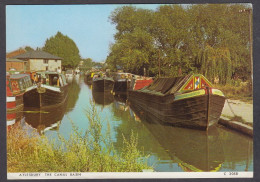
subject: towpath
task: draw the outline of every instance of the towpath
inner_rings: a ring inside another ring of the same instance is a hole
[[[253,104],[247,103],[237,100],[233,100],[227,99],[229,100],[226,100],[222,113],[222,116],[229,117],[227,118],[231,118],[235,117],[235,115],[240,117],[245,121],[243,122],[249,123],[253,123]],[[232,111],[233,109],[233,113]]]

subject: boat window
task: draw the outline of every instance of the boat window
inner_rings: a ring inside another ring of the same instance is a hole
[[[53,86],[57,86],[58,84],[58,75],[49,75],[49,85]]]

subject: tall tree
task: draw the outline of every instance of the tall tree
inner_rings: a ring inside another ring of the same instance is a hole
[[[165,5],[161,6],[155,11],[141,9],[131,6],[125,6],[117,9],[111,14],[110,19],[112,23],[116,25],[117,32],[115,35],[115,43],[110,46],[110,53],[107,58],[107,62],[110,67],[115,67],[119,65],[129,71],[140,74],[140,71],[144,66],[152,76],[158,75],[160,69],[161,75],[170,76],[178,76],[180,68],[183,74],[194,73],[202,73],[212,81],[216,77],[220,78],[220,82],[224,84],[228,82],[237,74],[242,75],[243,79],[248,79],[250,76],[249,29],[248,14],[239,13],[240,9],[251,8],[241,4],[200,4],[190,6],[185,8],[179,5]]]
[[[60,57],[63,58],[62,62],[62,66],[64,67],[75,68],[78,64],[81,59],[79,54],[79,50],[77,46],[73,40],[67,36],[62,34],[61,32],[57,32],[57,33],[55,36],[48,39],[47,39],[43,48],[43,50],[52,54]]]

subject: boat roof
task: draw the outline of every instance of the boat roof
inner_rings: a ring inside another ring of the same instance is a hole
[[[30,75],[26,74],[13,74],[9,76],[11,77],[9,78],[14,79],[19,79],[25,77],[30,77]]]
[[[212,87],[212,85],[203,75],[199,74],[189,74],[189,75],[177,77],[167,78],[156,78],[150,85],[138,91],[150,93],[152,94],[163,95],[173,94],[177,92],[182,92],[194,90],[202,88],[204,88],[207,86]]]
[[[53,74],[60,74],[60,73],[52,71],[39,71],[35,73],[40,74],[50,74],[48,75]]]

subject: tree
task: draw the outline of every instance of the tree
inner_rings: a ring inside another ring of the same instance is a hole
[[[27,51],[34,51],[34,49],[29,46],[26,46],[24,49]]]
[[[43,50],[52,54],[60,57],[63,58],[62,62],[62,66],[64,67],[71,68],[75,68],[78,64],[81,59],[79,54],[79,50],[77,46],[74,41],[67,36],[63,35],[61,32],[57,32],[57,34],[53,37],[49,37],[51,38],[47,39],[43,48]]]
[[[124,68],[124,70],[139,74],[142,73],[142,69],[145,67],[152,77],[159,74],[159,69],[162,76],[175,76],[179,75],[179,69],[183,74],[194,73],[202,73],[212,81],[217,77],[220,79],[220,83],[226,84],[238,74],[242,76],[244,80],[250,78],[249,30],[248,14],[239,13],[239,10],[249,8],[242,4],[200,4],[190,6],[185,8],[179,5],[163,5],[154,11],[142,9],[131,6],[125,6],[117,9],[111,14],[110,19],[112,23],[116,25],[117,32],[115,35],[115,43],[110,46],[110,52],[106,60],[110,68],[114,68],[118,65]]]

